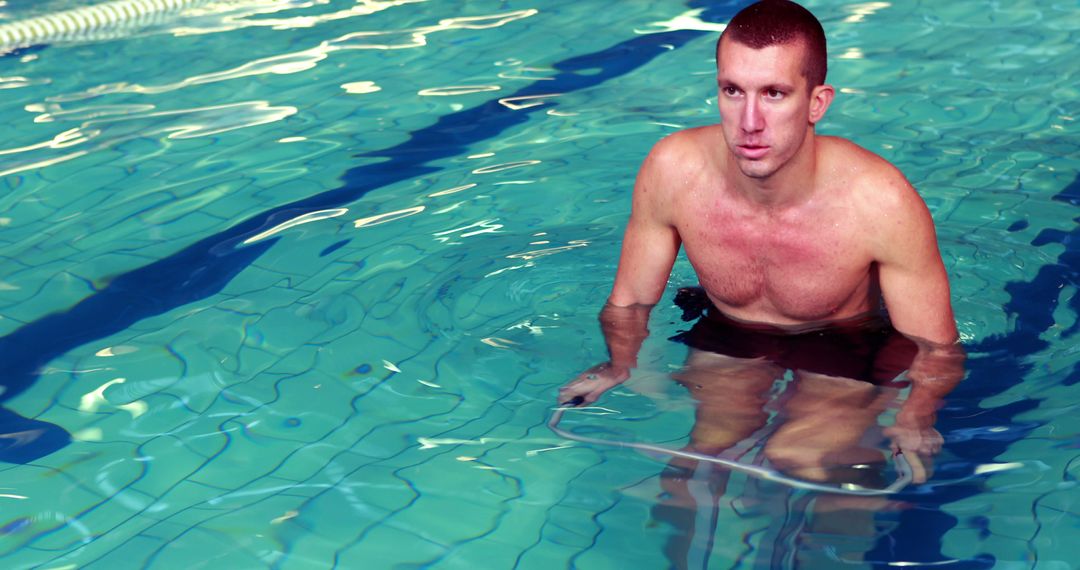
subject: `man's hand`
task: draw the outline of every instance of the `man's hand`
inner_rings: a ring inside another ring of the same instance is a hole
[[[562,405],[576,406],[595,402],[604,392],[628,379],[630,375],[630,370],[636,366],[638,353],[643,342],[649,333],[647,326],[652,305],[643,305],[617,306],[607,302],[599,315],[602,330],[611,360],[587,369],[566,385],[560,389],[558,402]]]
[[[559,390],[558,402],[563,405],[570,405],[574,406],[593,403],[607,390],[627,380],[630,375],[628,368],[615,366],[610,362],[606,362],[587,369]]]
[[[889,427],[884,430],[886,436],[890,438],[892,451],[896,453],[902,453],[910,466],[912,471],[912,481],[917,484],[924,483],[932,474],[932,458],[940,451],[944,441],[940,433],[930,425],[921,426],[916,423],[903,422],[898,418],[896,425]]]

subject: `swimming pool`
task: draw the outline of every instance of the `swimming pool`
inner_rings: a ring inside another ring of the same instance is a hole
[[[1072,568],[1080,553],[1069,541],[1080,525],[1075,486],[1080,439],[1077,352],[1078,88],[1074,56],[1080,19],[1066,3],[809,3],[831,38],[830,80],[841,92],[820,130],[847,136],[896,163],[922,192],[936,219],[962,335],[970,350],[969,378],[950,395],[937,426],[947,439],[932,482],[900,492],[893,504],[841,509],[847,528],[815,509],[816,496],[734,474],[724,489],[696,480],[673,494],[663,461],[619,449],[570,444],[546,429],[557,387],[605,355],[595,316],[611,286],[632,175],[652,143],[667,132],[715,120],[712,42],[737,3],[675,2],[472,2],[243,1],[211,3],[112,38],[26,49],[0,59],[3,118],[0,307],[3,425],[46,430],[40,442],[0,463],[0,564],[5,568],[371,568],[844,567],[907,563],[969,568]],[[686,327],[668,301],[657,307],[636,379],[600,402],[611,413],[567,419],[573,429],[679,446],[692,424],[692,404],[667,375],[682,365],[686,348],[665,340]],[[60,0],[41,4],[7,2],[5,20],[76,5]],[[693,283],[692,269],[680,259],[670,289]]]

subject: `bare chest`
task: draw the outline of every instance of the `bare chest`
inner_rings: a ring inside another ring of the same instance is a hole
[[[832,215],[775,217],[746,215],[737,212],[714,209],[681,220],[679,229],[685,249],[702,285],[721,309],[735,317],[764,322],[791,323],[843,318],[866,312],[875,306],[876,285],[872,278],[871,258],[852,222],[839,211]]]

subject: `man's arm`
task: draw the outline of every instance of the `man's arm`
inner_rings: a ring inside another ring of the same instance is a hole
[[[881,193],[885,206],[877,210],[877,220],[872,222],[877,230],[875,242],[875,258],[878,264],[880,288],[893,326],[904,335],[939,345],[949,345],[955,343],[958,337],[952,309],[948,278],[938,247],[936,234],[932,218],[924,202],[902,176],[896,173],[884,183],[888,186]]]
[[[611,360],[588,369],[560,390],[559,402],[592,403],[608,389],[628,379],[630,370],[636,366],[641,345],[648,335],[648,319],[652,308],[661,298],[681,243],[677,230],[671,222],[669,188],[664,185],[664,162],[671,159],[670,141],[663,141],[654,148],[640,169],[633,192],[631,215],[624,234],[619,263],[613,290],[600,314],[601,327]]]
[[[875,242],[881,290],[893,327],[916,341],[919,350],[907,374],[912,383],[911,391],[897,414],[895,425],[886,430],[897,450],[904,451],[916,474],[916,481],[926,480],[926,470],[920,458],[936,454],[943,442],[939,433],[933,428],[941,401],[964,376],[965,352],[960,344],[952,310],[948,278],[939,250],[932,218],[925,204],[912,187],[897,172],[885,194],[886,209],[882,210],[878,238]]]
[[[672,198],[672,189],[664,183],[665,162],[672,161],[669,141],[663,141],[657,145],[646,159],[639,172],[633,192],[631,215],[624,234],[616,278],[608,303],[620,307],[635,305],[654,305],[660,300],[681,244],[680,238],[671,218]]]

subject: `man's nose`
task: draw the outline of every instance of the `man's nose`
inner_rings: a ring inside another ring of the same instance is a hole
[[[763,130],[765,125],[764,118],[760,107],[760,103],[753,98],[748,98],[743,109],[741,125],[742,130],[746,132],[757,132]]]

